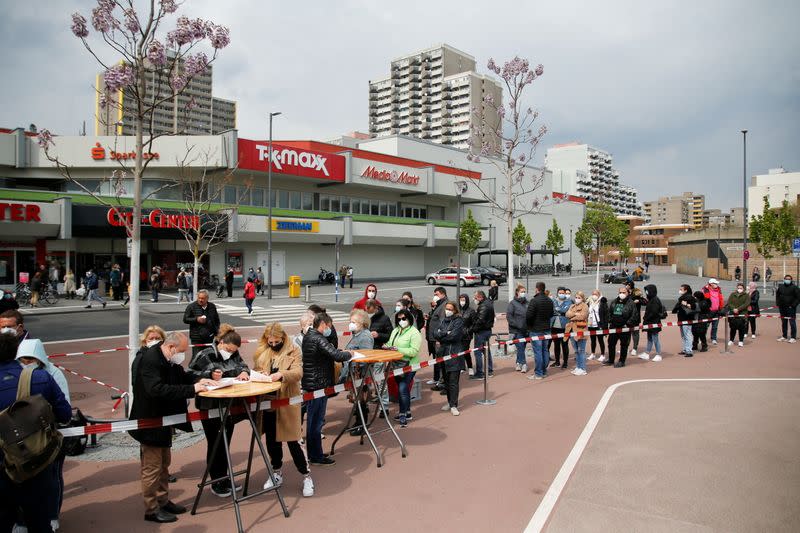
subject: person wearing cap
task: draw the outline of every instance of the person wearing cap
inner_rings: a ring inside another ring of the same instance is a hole
[[[715,278],[710,278],[708,284],[702,288],[704,295],[710,302],[710,312],[712,318],[719,317],[723,313],[725,304],[725,299],[717,279]],[[713,345],[717,345],[717,335],[719,323],[719,320],[713,320],[711,323],[711,329],[710,340]]]

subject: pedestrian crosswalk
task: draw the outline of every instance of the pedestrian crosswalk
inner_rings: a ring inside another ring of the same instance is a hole
[[[265,307],[254,305],[252,314],[248,314],[248,308],[225,304],[216,303],[217,310],[222,315],[229,315],[265,324],[275,322],[279,322],[285,326],[298,325],[299,319],[307,309],[307,305],[296,304],[276,305]],[[344,312],[332,310],[328,310],[327,312],[335,322],[346,321],[349,319],[349,314]]]

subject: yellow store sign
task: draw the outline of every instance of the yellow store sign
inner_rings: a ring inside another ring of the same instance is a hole
[[[300,232],[309,233],[319,233],[319,221],[297,220],[292,220],[272,219],[272,230],[275,231]]]

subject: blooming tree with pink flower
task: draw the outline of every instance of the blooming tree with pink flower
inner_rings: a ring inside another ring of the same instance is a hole
[[[99,89],[98,100],[100,107],[119,110],[120,102],[110,96],[121,91],[128,102],[133,102],[133,127],[135,139],[135,157],[131,168],[128,161],[119,161],[120,169],[113,172],[108,181],[113,188],[117,201],[100,195],[97,190],[90,190],[70,175],[70,168],[49,151],[59,140],[46,129],[38,135],[38,142],[48,158],[59,168],[65,177],[109,207],[120,208],[119,197],[129,192],[124,190],[125,176],[132,175],[133,217],[117,217],[125,223],[127,232],[132,241],[130,263],[129,362],[133,361],[139,342],[139,282],[141,239],[142,179],[150,160],[142,155],[156,151],[153,144],[164,134],[155,132],[154,111],[161,105],[176,98],[195,77],[204,73],[222,50],[231,42],[228,28],[210,21],[176,14],[183,2],[175,0],[152,0],[145,4],[146,8],[138,11],[131,0],[97,0],[89,18],[80,13],[72,14],[71,30],[103,70],[104,91]],[[151,87],[146,83],[148,76],[155,80]]]
[[[513,299],[515,286],[513,269],[514,257],[512,246],[515,220],[524,215],[538,212],[551,199],[546,196],[540,197],[535,193],[544,183],[544,170],[532,167],[531,163],[540,142],[548,130],[544,125],[537,127],[538,112],[524,104],[525,91],[543,74],[543,66],[539,65],[532,69],[528,60],[515,57],[500,66],[492,59],[488,60],[487,68],[502,79],[508,98],[507,103],[499,102],[490,94],[485,97],[480,108],[473,108],[474,118],[469,160],[494,166],[503,177],[491,192],[480,183],[475,183],[494,214],[505,224],[508,246],[508,300]],[[496,195],[497,190],[503,195]]]

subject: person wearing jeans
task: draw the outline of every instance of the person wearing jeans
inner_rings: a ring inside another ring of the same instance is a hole
[[[396,326],[391,333],[389,340],[385,345],[386,348],[398,351],[404,358],[394,363],[401,368],[419,363],[419,354],[422,342],[422,335],[413,324],[413,316],[409,310],[403,309],[395,314],[395,322]],[[401,427],[407,427],[407,422],[412,419],[410,409],[410,390],[415,372],[408,372],[395,377],[398,389],[399,412],[395,419],[399,421]]]
[[[506,316],[510,334],[514,340],[524,339],[527,333],[526,316],[528,302],[526,296],[526,289],[523,285],[518,285],[515,290],[515,297],[508,304]],[[516,371],[527,372],[527,367],[525,354],[526,348],[526,341],[515,342],[517,352],[516,359]]]
[[[475,334],[475,374],[469,379],[482,379],[484,370],[483,365],[483,348],[488,342],[492,334],[492,328],[494,324],[495,314],[493,302],[487,299],[484,291],[476,291],[474,297],[474,301],[477,307],[476,314],[473,324],[473,331]],[[490,377],[493,376],[493,363],[490,349],[487,353],[488,363],[488,373]]]
[[[613,365],[616,368],[625,367],[631,336],[631,331],[617,332],[612,330],[622,328],[630,328],[638,324],[638,318],[635,314],[635,305],[630,298],[630,290],[624,285],[619,287],[618,297],[611,301],[609,305],[609,328],[613,331],[609,334],[608,347],[608,360],[601,363],[605,366],[609,366]],[[616,352],[616,348],[618,341],[620,345],[620,352],[619,361],[615,362]]]
[[[778,340],[780,342],[787,340],[791,343],[795,343],[797,336],[796,311],[800,301],[800,288],[793,283],[793,279],[791,275],[784,276],[783,284],[779,286],[776,292],[776,305],[779,309],[782,335]]]
[[[535,296],[529,301],[526,313],[526,323],[530,336],[534,338],[531,343],[533,348],[535,368],[534,369],[534,375],[527,379],[542,379],[546,377],[549,360],[549,354],[546,340],[538,340],[535,338],[549,333],[550,327],[550,321],[554,313],[554,306],[552,300],[545,295],[545,284],[542,282],[537,282],[535,288]]]
[[[572,335],[574,332],[577,336],[573,337],[569,337],[575,352],[576,367],[571,372],[573,375],[582,376],[587,374],[586,367],[586,356],[585,352],[586,340],[584,334],[588,325],[589,308],[585,301],[585,295],[582,291],[578,291],[575,296],[574,303],[566,312],[566,316],[569,321],[565,329],[565,335]]]
[[[301,385],[304,392],[311,392],[334,385],[336,378],[334,374],[334,362],[345,362],[350,360],[352,356],[351,352],[339,350],[330,343],[327,338],[332,332],[332,319],[327,313],[322,312],[315,315],[311,329],[304,335],[302,343],[302,361],[303,371]],[[313,465],[329,466],[335,464],[334,460],[323,453],[321,432],[324,422],[327,404],[327,398],[323,397],[308,401],[306,405],[306,442],[308,450],[309,462]]]
[[[683,283],[679,290],[679,298],[672,312],[676,314],[679,322],[695,320],[697,309],[697,302],[689,285]],[[685,324],[680,326],[681,336],[683,348],[679,354],[689,357],[693,357],[693,350],[692,345],[693,343],[692,324]]]
[[[717,317],[722,316],[725,303],[725,300],[721,289],[718,282],[715,278],[711,278],[706,286],[703,287],[704,296],[710,301],[710,305],[711,317]],[[711,322],[711,327],[710,339],[713,345],[717,345],[717,334],[718,332],[719,320],[715,320]]]
[[[661,330],[661,319],[666,318],[666,310],[661,301],[657,295],[657,286],[650,284],[644,288],[646,301],[642,323],[649,328],[646,330],[647,342],[645,351],[637,355],[641,360],[650,360],[651,353],[653,361],[657,362],[662,361],[659,334]]]

